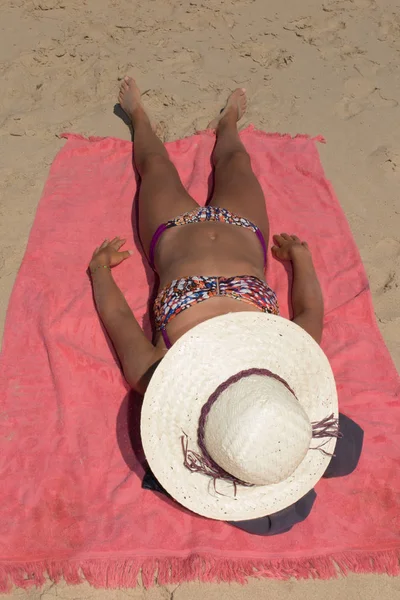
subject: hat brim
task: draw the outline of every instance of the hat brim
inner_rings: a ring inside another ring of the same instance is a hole
[[[299,466],[291,476],[278,484],[252,487],[237,486],[236,493],[231,484],[218,481],[216,491],[210,478],[202,474],[191,472],[185,467],[181,441],[183,435],[187,436],[190,449],[198,453],[197,432],[200,412],[209,397],[221,383],[240,371],[252,368],[268,369],[287,381],[312,422],[319,421],[332,414],[338,417],[337,393],[333,374],[327,358],[317,343],[301,328],[287,319],[263,313],[242,312],[228,314],[210,319],[198,325],[183,335],[167,353],[153,375],[144,398],[141,421],[141,433],[143,446],[148,463],[159,482],[175,500],[195,513],[218,520],[235,521],[252,519],[271,514],[288,507],[310,491],[322,476],[329,464],[331,456],[313,448],[325,441],[324,452],[333,454],[336,438],[325,438],[312,441],[311,448]]]

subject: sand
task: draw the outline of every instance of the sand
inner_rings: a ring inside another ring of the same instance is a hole
[[[129,139],[129,130],[114,111],[119,79],[128,72],[136,77],[158,131],[166,142],[204,128],[224,102],[228,90],[242,85],[248,89],[249,109],[241,125],[250,123],[269,132],[323,134],[328,144],[319,146],[322,160],[348,218],[368,274],[379,328],[398,367],[400,363],[400,203],[398,199],[400,178],[400,17],[396,0],[285,0],[211,0],[207,1],[149,0],[141,3],[130,0],[1,0],[0,47],[2,91],[0,98],[0,215],[0,325],[2,329],[8,300],[24,250],[50,164],[63,142],[57,135],[64,131]],[[78,587],[50,586],[44,593],[16,591],[13,596],[78,598],[96,600],[107,597],[172,598],[267,598],[311,599],[315,597],[376,599],[400,598],[400,580],[381,576],[352,576],[344,580],[329,582],[252,582],[246,587],[190,584],[169,588],[114,592],[92,590],[87,584]]]

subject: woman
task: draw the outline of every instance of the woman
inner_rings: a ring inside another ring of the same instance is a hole
[[[158,273],[160,290],[166,290],[157,298],[155,307],[158,330],[154,346],[145,336],[113,280],[110,269],[129,257],[129,252],[118,252],[125,241],[120,239],[106,240],[95,250],[90,266],[97,309],[119,356],[125,377],[132,388],[144,394],[147,385],[146,372],[165,355],[169,342],[173,343],[187,331],[206,319],[230,312],[265,310],[274,314],[278,314],[278,304],[274,293],[265,282],[266,249],[269,237],[269,226],[265,200],[261,187],[251,168],[250,158],[238,136],[237,123],[246,110],[246,91],[238,88],[230,96],[224,111],[208,126],[216,129],[217,139],[212,158],[215,178],[213,196],[209,203],[210,215],[200,214],[200,220],[194,215],[189,226],[175,226],[167,228],[152,247],[153,237],[161,225],[168,223],[187,212],[199,210],[199,206],[184,188],[163,144],[155,134],[141,102],[139,89],[133,79],[126,77],[122,83],[119,98],[122,107],[132,122],[134,133],[134,161],[141,180],[139,196],[139,233],[145,252]],[[297,237],[284,234],[275,236],[272,251],[276,258],[292,261],[294,273],[292,296],[293,320],[307,331],[319,343],[321,338],[323,317],[323,299],[308,246]],[[212,302],[198,302],[190,305],[190,310],[182,310],[177,314],[163,314],[165,304],[175,300],[186,301],[180,290],[171,288],[171,283],[189,276],[216,279],[228,288],[212,298]],[[249,281],[254,284],[256,294],[266,295],[267,301],[259,302],[257,296],[246,295],[245,301],[239,302],[228,293],[232,290],[241,290],[240,274],[246,274],[245,289]],[[244,225],[236,226],[228,224],[238,214]],[[231,286],[225,280],[230,278],[236,278]]]
[[[239,138],[236,124],[246,111],[245,89],[237,89],[229,96],[226,106],[209,127],[216,130],[216,142],[212,157],[214,169],[214,187],[212,197],[206,208],[201,208],[184,188],[164,146],[154,132],[142,103],[138,87],[132,78],[126,76],[120,88],[119,101],[132,123],[134,134],[134,160],[140,179],[138,228],[142,245],[150,263],[159,276],[159,290],[154,307],[156,333],[153,344],[147,339],[112,277],[111,269],[130,256],[129,251],[119,251],[126,241],[119,238],[104,241],[95,251],[89,266],[97,310],[119,356],[125,377],[132,388],[144,395],[156,368],[172,346],[192,330],[197,332],[199,325],[222,315],[250,313],[279,315],[277,297],[265,280],[269,227],[265,199],[260,185],[252,170],[250,158]],[[296,236],[284,233],[274,236],[273,254],[277,259],[291,261],[293,270],[292,305],[294,323],[308,334],[300,343],[309,344],[308,335],[320,343],[323,324],[323,298],[308,245]],[[315,499],[311,484],[303,498],[275,514],[261,519],[250,519],[239,526],[254,533],[269,535],[287,530],[295,523],[307,516]],[[329,474],[334,475],[333,465],[336,459],[336,471],[341,475],[354,469],[361,450],[362,431],[348,419],[341,417],[341,426],[351,430],[345,440],[358,448],[348,464],[349,448],[342,444],[343,452],[331,461]],[[301,416],[311,432],[312,419]],[[234,484],[250,485],[236,476]],[[216,478],[217,467],[213,462],[215,469],[206,472]],[[302,461],[300,457],[293,462],[293,470]],[[186,447],[185,464],[190,463]],[[292,393],[291,387],[284,381],[287,389]],[[281,382],[280,376],[271,375]]]

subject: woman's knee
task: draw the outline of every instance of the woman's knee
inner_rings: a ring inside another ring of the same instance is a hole
[[[159,153],[147,153],[142,159],[139,166],[138,164],[140,173],[142,177],[149,174],[153,175],[156,174],[160,176],[168,173],[175,172],[175,168],[171,162],[168,157],[163,154]]]
[[[225,153],[218,159],[215,161],[215,167],[225,167],[236,171],[242,169],[246,169],[251,168],[251,163],[250,156],[244,148],[239,148]]]

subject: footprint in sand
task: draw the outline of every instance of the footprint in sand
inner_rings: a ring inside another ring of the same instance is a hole
[[[61,9],[65,8],[65,5],[63,0],[34,0],[33,2],[33,6],[34,10],[43,11],[49,11],[57,9]]]
[[[398,106],[398,101],[392,98],[387,98],[382,92],[380,88],[376,86],[374,82],[363,77],[357,77],[346,80],[344,94],[342,98],[336,106],[336,111],[339,116],[345,120],[349,119],[367,110],[378,108],[393,108]]]
[[[392,147],[384,145],[381,145],[372,152],[368,158],[369,166],[375,169],[378,169],[388,176],[400,176],[400,151]]]
[[[400,15],[395,13],[391,14],[385,14],[379,22],[378,27],[378,35],[377,37],[379,41],[384,41],[394,48],[399,49],[400,47]]]
[[[375,0],[330,0],[323,5],[323,12],[345,12],[347,13],[361,9],[375,8]]]
[[[363,257],[369,278],[372,292],[376,298],[391,296],[394,294],[393,299],[397,296],[400,285],[400,242],[392,238],[384,238],[373,248],[368,251]]]
[[[262,42],[254,41],[250,41],[236,45],[235,48],[240,56],[248,59],[267,70],[270,69],[279,69],[287,67],[294,61],[294,56],[285,49],[268,43],[263,39]]]
[[[304,17],[287,23],[283,28],[288,31],[292,32],[305,43],[316,47],[321,53],[324,58],[326,52],[331,48],[339,49],[343,44],[341,36],[342,32],[346,29],[346,24],[344,20],[335,15],[323,16],[319,18]]]

